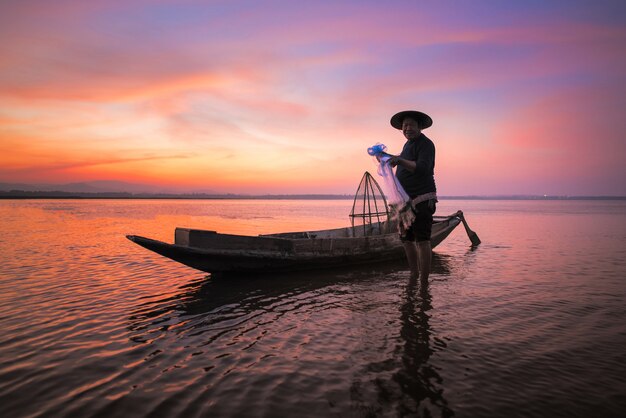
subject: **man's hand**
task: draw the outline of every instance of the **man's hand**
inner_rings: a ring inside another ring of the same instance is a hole
[[[403,167],[411,172],[415,172],[416,168],[416,162],[402,158],[399,156],[394,156],[389,160],[391,167],[395,167],[398,165],[402,165]]]

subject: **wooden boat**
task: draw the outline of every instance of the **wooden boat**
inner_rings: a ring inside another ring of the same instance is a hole
[[[323,230],[272,234],[255,236],[250,236],[223,234],[212,231],[182,228],[176,228],[174,245],[135,235],[128,235],[127,238],[135,243],[159,254],[193,268],[212,273],[266,273],[311,270],[374,263],[403,258],[404,252],[397,232],[394,226],[385,221],[362,226]],[[460,211],[449,216],[434,218],[431,241],[433,248],[441,243],[463,220],[463,215]]]
[[[388,205],[382,189],[367,171],[363,176],[357,190],[350,215],[352,226],[335,229],[250,236],[223,234],[212,231],[181,228],[176,228],[174,245],[135,235],[127,235],[128,239],[156,253],[196,269],[211,273],[226,274],[268,273],[324,269],[375,263],[399,259],[405,256],[396,227],[395,217],[397,212],[392,205]],[[474,246],[481,242],[474,232],[469,229],[461,211],[442,217],[434,217],[430,244],[435,247],[444,239],[462,222]]]

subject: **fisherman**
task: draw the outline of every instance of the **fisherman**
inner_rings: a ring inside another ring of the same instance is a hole
[[[399,182],[410,198],[410,203],[415,216],[414,220],[410,226],[399,233],[408,261],[412,277],[420,279],[421,283],[427,283],[431,265],[431,236],[433,216],[436,209],[437,196],[434,178],[435,156],[435,147],[432,141],[421,132],[432,125],[432,120],[427,114],[417,111],[410,110],[397,113],[390,120],[392,127],[402,131],[406,141],[399,156],[394,156],[389,160],[391,167],[396,167],[396,176]]]

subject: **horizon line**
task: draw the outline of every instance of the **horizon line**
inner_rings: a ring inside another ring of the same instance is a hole
[[[236,193],[142,193],[120,192],[68,192],[60,190],[56,191],[35,191],[11,190],[9,191],[0,191],[0,199],[70,199],[74,198],[85,199],[204,199],[307,199],[311,200],[315,199],[328,200],[354,199],[354,194],[312,193],[283,193],[279,194],[265,193],[256,194]],[[450,200],[559,200],[626,200],[626,196],[620,195],[553,195],[515,194],[505,195],[501,194],[485,195],[470,194],[468,195],[440,195],[437,199]]]

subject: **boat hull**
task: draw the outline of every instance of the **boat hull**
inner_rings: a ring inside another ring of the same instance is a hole
[[[285,272],[334,268],[383,262],[403,258],[404,252],[397,232],[379,233],[369,235],[364,232],[359,235],[353,228],[267,235],[263,236],[248,236],[221,234],[213,231],[196,230],[177,228],[173,244],[134,235],[127,236],[128,239],[149,250],[190,267],[209,273],[234,274]],[[457,215],[439,218],[434,222],[431,241],[433,248],[443,241],[461,221]],[[379,224],[378,231],[386,229],[385,225]]]

